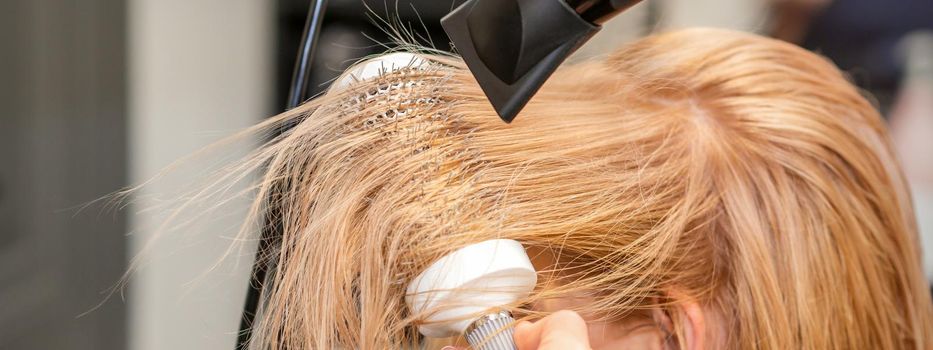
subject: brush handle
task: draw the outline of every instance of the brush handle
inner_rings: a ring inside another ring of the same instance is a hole
[[[509,312],[505,311],[501,311],[496,313],[485,315],[471,324],[467,329],[465,333],[466,338],[472,349],[481,350],[516,350],[517,348],[514,342],[512,325],[515,321]]]

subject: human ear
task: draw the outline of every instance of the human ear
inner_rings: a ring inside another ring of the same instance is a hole
[[[677,348],[687,350],[701,350],[706,349],[709,342],[708,336],[710,331],[708,322],[706,312],[696,299],[687,295],[680,290],[676,289],[671,289],[666,293],[668,297],[674,304],[667,309],[667,314],[660,310],[658,310],[655,316],[656,320],[666,331],[665,333],[671,334],[674,332],[672,319],[676,319],[681,333],[679,339],[671,339],[682,343]]]

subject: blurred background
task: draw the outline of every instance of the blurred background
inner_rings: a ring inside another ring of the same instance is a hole
[[[179,233],[148,243],[167,213],[161,209],[183,187],[215,165],[249,151],[250,142],[172,170],[172,175],[152,183],[116,209],[106,201],[90,202],[130,185],[144,182],[174,161],[282,110],[300,37],[308,9],[309,0],[1,0],[0,13],[0,349],[233,349],[254,248],[250,243],[222,260],[240,223],[246,203],[232,202],[208,222],[194,221]],[[888,120],[911,184],[926,251],[933,251],[933,0],[647,0],[609,23],[574,59],[597,56],[650,32],[689,26],[725,27],[778,37],[824,54],[843,68],[871,97]],[[387,35],[375,24],[388,18],[430,38],[439,49],[449,46],[437,20],[461,1],[330,0],[312,81],[319,89],[357,58],[383,51]],[[146,250],[126,288],[117,288],[133,257]],[[928,276],[933,278],[933,252],[925,257]]]

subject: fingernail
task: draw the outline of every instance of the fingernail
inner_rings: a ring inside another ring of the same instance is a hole
[[[442,350],[456,350],[457,348],[453,346],[446,346],[441,349]]]

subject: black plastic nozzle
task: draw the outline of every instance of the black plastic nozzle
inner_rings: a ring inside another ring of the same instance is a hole
[[[642,0],[469,0],[441,20],[442,25],[489,100],[503,121],[510,123],[524,106],[562,62],[602,27],[598,25]]]
[[[643,0],[565,0],[569,6],[573,8],[583,19],[595,24],[602,24]]]

